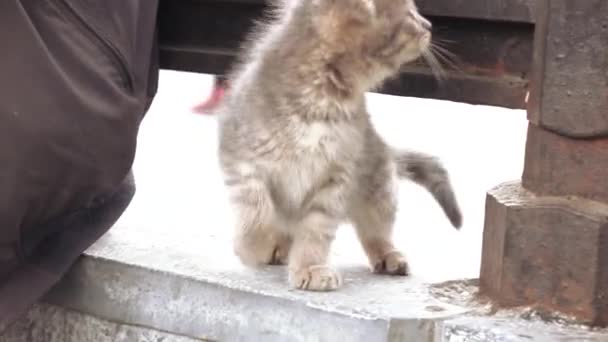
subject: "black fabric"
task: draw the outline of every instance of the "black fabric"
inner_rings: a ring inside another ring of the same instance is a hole
[[[106,232],[116,221],[128,206],[135,192],[135,184],[130,173],[122,183],[117,192],[101,201],[98,207],[87,208],[62,217],[45,224],[42,228],[54,232],[47,235],[41,240],[32,240],[24,239],[24,244],[31,244],[32,249],[28,251],[27,257],[0,285],[0,338],[2,333],[1,326],[8,326],[24,312],[30,304],[34,303],[49,289],[60,280],[62,276],[85,250]]]
[[[0,322],[13,318],[54,284],[82,252],[111,227],[128,204],[133,188],[129,173],[133,162],[139,125],[155,94],[158,75],[157,53],[155,40],[157,0],[1,0],[0,6]]]

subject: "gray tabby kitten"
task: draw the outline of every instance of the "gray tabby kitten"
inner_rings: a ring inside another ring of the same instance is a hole
[[[328,255],[338,224],[352,222],[375,273],[406,275],[408,271],[406,259],[393,245],[391,238],[397,207],[396,197],[398,177],[410,179],[426,188],[438,202],[455,227],[460,227],[462,218],[446,171],[437,159],[419,152],[399,151],[388,147],[372,126],[366,107],[364,94],[398,72],[402,65],[419,57],[430,50],[431,24],[419,14],[413,0],[291,0],[277,5],[274,19],[257,32],[240,67],[231,78],[231,89],[220,111],[220,162],[237,216],[234,250],[245,265],[288,264],[290,285],[300,289],[326,291],[339,288],[342,282],[339,273],[328,265]]]

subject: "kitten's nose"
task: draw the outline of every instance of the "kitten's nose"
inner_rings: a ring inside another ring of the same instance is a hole
[[[421,26],[426,30],[431,31],[432,29],[432,23],[428,20],[425,18],[421,16]]]
[[[413,18],[419,23],[420,23],[421,28],[427,31],[430,31],[432,28],[432,23],[416,11],[414,10],[413,10],[410,12]]]

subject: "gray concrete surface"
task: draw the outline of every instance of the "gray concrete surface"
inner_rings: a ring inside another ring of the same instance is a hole
[[[525,319],[510,317],[499,318],[493,317],[464,317],[445,322],[438,328],[441,332],[436,341],[441,342],[559,342],[603,342],[608,341],[608,331],[592,331],[584,327],[560,323],[548,323],[537,320],[533,321]]]
[[[284,267],[270,267],[255,271],[241,266],[232,253],[231,240],[232,215],[228,205],[216,160],[216,118],[193,115],[188,109],[206,93],[211,83],[210,77],[164,71],[158,96],[142,127],[134,169],[139,189],[131,206],[115,227],[91,248],[60,285],[47,296],[46,302],[96,317],[100,320],[161,331],[191,338],[224,341],[481,341],[478,336],[495,336],[499,342],[530,322],[518,316],[506,318],[518,329],[487,321],[487,307],[474,301],[476,284],[468,282],[439,283],[449,280],[475,278],[479,271],[485,192],[499,183],[520,177],[526,128],[525,113],[495,108],[370,94],[369,105],[374,122],[385,139],[395,146],[417,148],[441,156],[449,169],[465,215],[465,224],[461,232],[454,231],[430,196],[414,184],[400,184],[400,207],[395,232],[395,242],[407,255],[413,275],[403,278],[372,275],[367,268],[366,259],[350,227],[346,226],[339,231],[332,253],[333,264],[344,274],[345,287],[334,293],[308,293],[288,289]],[[104,330],[91,325],[91,333]],[[539,331],[550,329],[541,324]],[[484,335],[488,330],[496,335]]]
[[[203,342],[203,340],[190,338],[156,330],[111,322],[80,313],[49,305],[41,304],[34,307],[19,321],[12,325],[0,337],[0,341],[5,342]]]
[[[218,273],[199,271],[194,268],[188,274],[149,265],[144,266],[87,256],[74,269],[61,285],[48,296],[47,301],[110,320],[145,326],[193,337],[224,341],[334,341],[342,339],[350,341],[407,341],[406,336],[422,341],[430,341],[434,335],[434,321],[464,313],[466,309],[444,303],[432,297],[428,286],[418,282],[372,277],[368,271],[360,268],[343,269],[350,282],[342,291],[334,293],[309,293],[289,290],[284,286],[282,269],[269,269],[254,273],[227,271]],[[175,260],[181,264],[185,260]]]

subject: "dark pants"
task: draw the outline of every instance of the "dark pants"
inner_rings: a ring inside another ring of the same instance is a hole
[[[157,0],[0,0],[0,323],[5,323],[15,319],[57,282],[79,255],[110,228],[127,207],[135,191],[131,169],[135,152],[138,129],[156,91],[158,68],[155,38]]]

